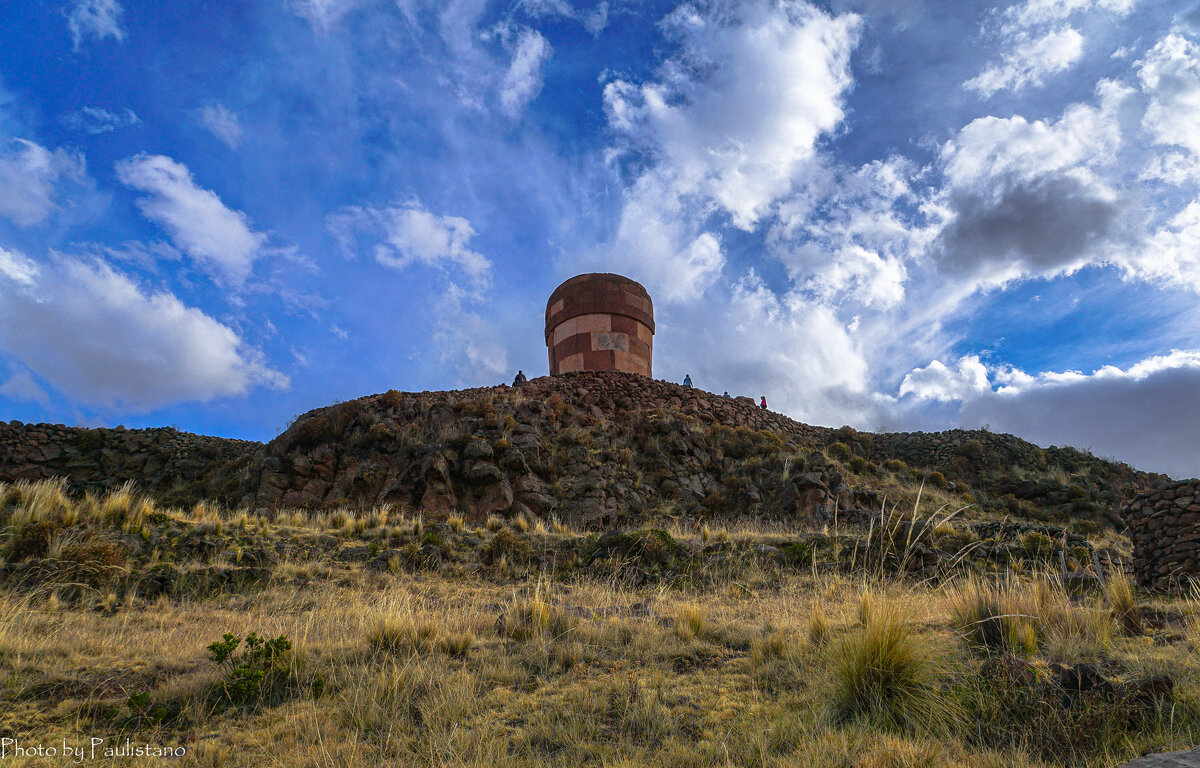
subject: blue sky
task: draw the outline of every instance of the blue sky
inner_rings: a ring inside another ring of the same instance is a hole
[[[808,423],[894,429],[990,426],[1046,444],[1071,444],[1175,475],[1200,475],[1200,4],[1166,0],[1025,0],[1008,5],[924,0],[748,0],[741,2],[326,0],[148,3],[125,0],[51,0],[0,5],[0,419],[91,425],[161,426],[267,440],[300,411],[373,392],[471,387],[546,373],[541,310],[555,285],[580,271],[618,271],[644,283],[656,301],[655,375],[768,399],[772,406]]]

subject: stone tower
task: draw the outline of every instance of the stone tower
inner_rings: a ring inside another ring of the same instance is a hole
[[[652,340],[654,330],[653,307],[649,294],[639,283],[619,275],[603,273],[590,273],[574,277],[561,284],[552,294],[547,303],[545,332],[551,375],[575,371],[615,370],[652,376]]]

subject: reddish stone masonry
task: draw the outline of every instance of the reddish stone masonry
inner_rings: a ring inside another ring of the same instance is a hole
[[[1194,581],[1200,581],[1200,479],[1189,479],[1169,484],[1136,496],[1120,510],[1128,526],[1133,545],[1134,571],[1140,586],[1157,590],[1174,591]]]
[[[639,283],[619,275],[603,273],[590,273],[571,278],[557,288],[547,302],[545,334],[551,375],[581,371],[620,371],[652,376],[652,349],[654,329],[653,306],[649,295]]]

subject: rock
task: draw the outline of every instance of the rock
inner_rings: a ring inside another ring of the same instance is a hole
[[[1118,768],[1200,768],[1200,746],[1192,750],[1169,753],[1162,753],[1144,756],[1124,764]]]

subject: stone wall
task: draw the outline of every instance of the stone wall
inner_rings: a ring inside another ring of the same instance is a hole
[[[221,468],[260,449],[260,443],[191,434],[171,428],[134,429],[88,429],[49,424],[29,424],[14,421],[0,424],[0,481],[33,480],[65,477],[75,490],[100,491],[132,480],[142,489],[159,493],[212,480],[217,485],[221,481],[212,475]]]
[[[1200,479],[1190,479],[1167,484],[1136,496],[1121,511],[1128,527],[1133,544],[1134,570],[1139,584],[1147,588],[1168,591],[1174,590],[1200,577]]]

